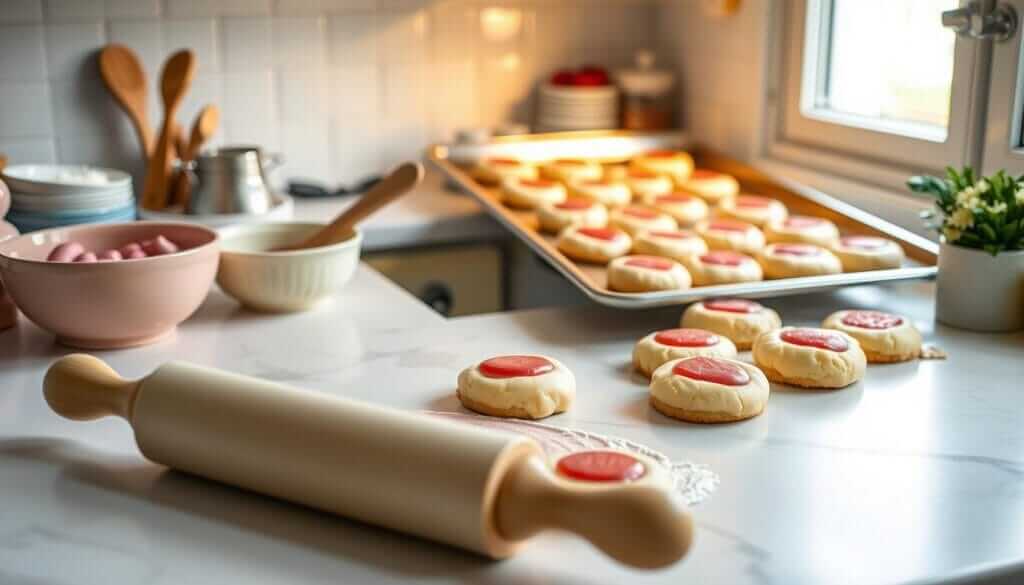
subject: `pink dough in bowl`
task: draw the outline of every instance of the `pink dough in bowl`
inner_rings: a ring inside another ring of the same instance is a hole
[[[18,308],[35,324],[56,334],[60,342],[70,346],[91,349],[123,348],[154,342],[172,333],[177,325],[189,317],[203,302],[216,274],[219,257],[219,241],[215,231],[198,225],[164,222],[132,222],[117,224],[80,225],[34,232],[0,242],[0,277]],[[102,250],[117,248],[129,243],[152,239],[161,234],[178,245],[182,251],[170,254],[114,262],[80,263],[47,262],[46,258],[54,247],[69,240],[79,242],[89,249]]]

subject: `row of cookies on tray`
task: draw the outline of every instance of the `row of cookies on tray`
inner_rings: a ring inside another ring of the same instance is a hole
[[[633,367],[650,379],[649,398],[652,407],[668,416],[690,422],[733,422],[753,417],[764,411],[770,392],[769,381],[807,388],[841,388],[862,379],[867,364],[912,360],[921,354],[921,335],[908,318],[878,311],[844,310],[828,315],[820,328],[784,327],[777,312],[756,302],[740,299],[713,299],[692,304],[683,314],[680,328],[656,331],[637,341],[633,353]],[[464,369],[458,377],[457,396],[466,408],[489,415],[537,419],[568,410],[576,398],[576,381],[571,371],[556,359],[538,355],[496,356]],[[752,349],[753,364],[737,359],[738,350]]]

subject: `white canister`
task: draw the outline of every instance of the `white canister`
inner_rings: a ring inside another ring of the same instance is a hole
[[[994,256],[983,250],[962,247],[942,242],[938,263],[936,311],[936,319],[944,324],[963,329],[988,332],[1004,332],[1024,329],[1024,251],[1004,252]]]

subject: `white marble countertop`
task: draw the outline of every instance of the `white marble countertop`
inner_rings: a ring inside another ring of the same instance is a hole
[[[440,173],[428,169],[423,183],[415,190],[371,216],[361,227],[364,234],[363,247],[369,251],[418,246],[467,242],[505,237],[506,233],[495,220],[489,217],[472,197],[448,190],[443,185],[443,178]],[[307,199],[296,197],[293,220],[328,222],[356,201],[358,197],[334,197],[319,199]]]
[[[496,563],[450,548],[369,527],[166,470],[141,458],[126,423],[116,418],[78,424],[58,418],[44,404],[39,387],[47,363],[67,350],[27,322],[0,335],[0,582],[44,584],[403,583],[572,583],[875,584],[965,582],[1015,571],[1004,583],[1024,580],[1024,470],[1023,335],[984,336],[933,325],[929,283],[908,283],[772,301],[790,324],[810,324],[839,307],[880,307],[910,314],[929,340],[949,353],[950,359],[871,367],[864,382],[840,391],[810,392],[775,386],[766,413],[752,420],[732,425],[690,425],[664,418],[647,407],[645,382],[627,370],[632,342],[647,331],[674,325],[679,309],[621,313],[603,308],[551,309],[444,320],[365,267],[331,305],[306,315],[270,316],[247,313],[216,291],[173,340],[143,348],[99,354],[127,376],[142,376],[165,360],[182,359],[407,409],[459,410],[453,391],[457,371],[476,360],[498,353],[539,352],[558,357],[576,373],[580,391],[574,409],[546,422],[632,439],[679,458],[707,464],[722,477],[718,491],[694,509],[699,532],[689,558],[664,571],[642,572],[620,567],[577,538],[558,534],[540,535],[514,559]]]

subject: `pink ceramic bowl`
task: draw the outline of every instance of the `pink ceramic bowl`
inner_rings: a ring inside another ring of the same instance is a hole
[[[218,237],[215,231],[198,225],[163,222],[133,222],[117,224],[84,225],[34,232],[0,242],[0,277],[18,308],[37,325],[56,334],[60,342],[70,346],[92,349],[124,348],[153,342],[173,332],[177,324],[188,318],[203,302],[217,272],[219,253]],[[183,249],[178,253],[132,260],[92,263],[57,263],[44,260],[55,246],[69,240],[78,241],[88,249],[101,250],[120,247],[128,243],[153,238],[161,233]]]

